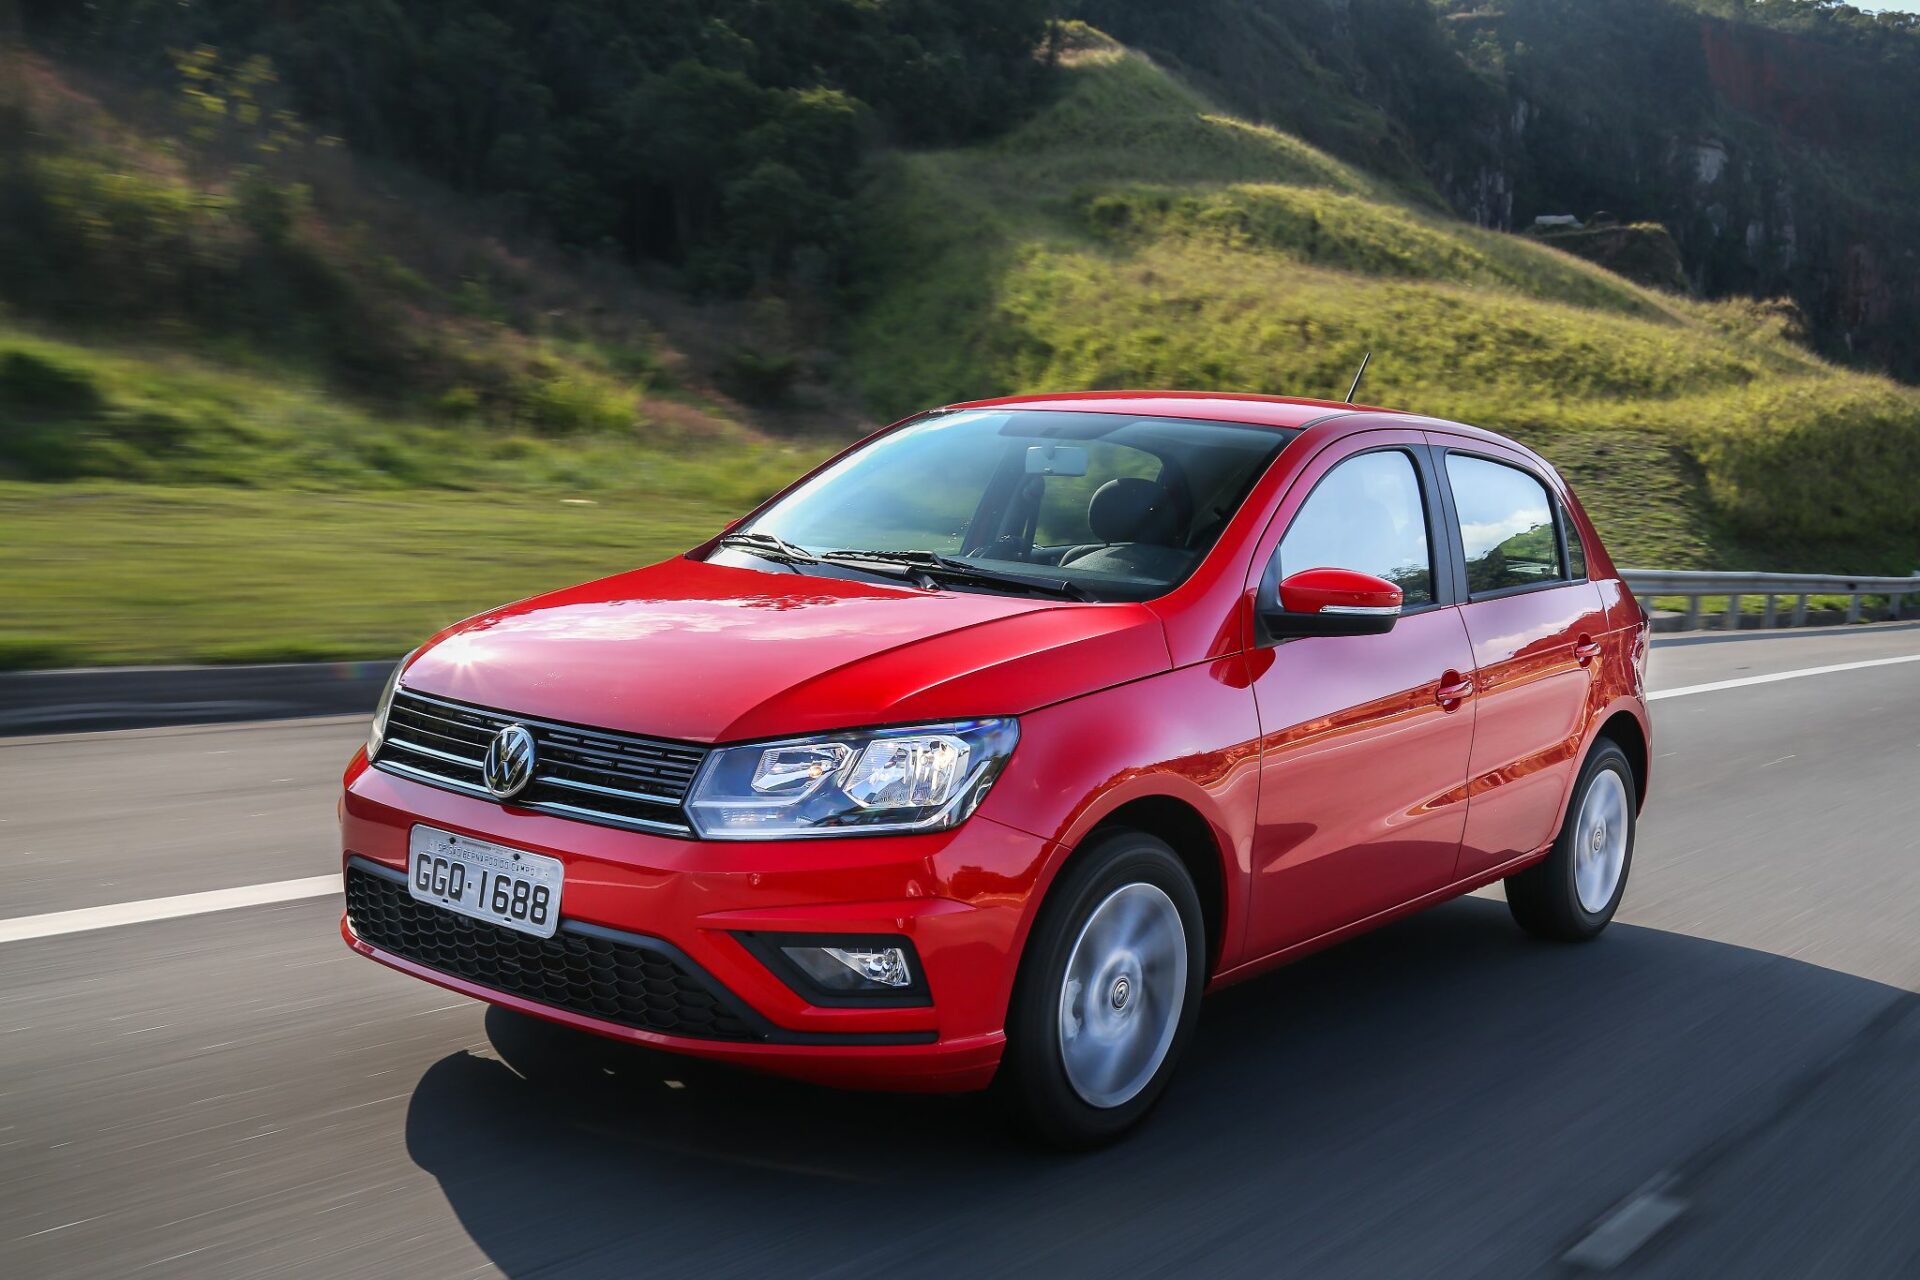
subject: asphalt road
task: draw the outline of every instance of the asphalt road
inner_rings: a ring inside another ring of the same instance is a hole
[[[843,1095],[724,1073],[544,1032],[350,956],[336,936],[337,902],[321,898],[0,943],[0,1277],[967,1275],[1555,1276],[1581,1273],[1569,1253],[1627,1276],[1920,1276],[1920,661],[1688,694],[1657,702],[1656,780],[1620,925],[1590,947],[1554,947],[1522,938],[1493,892],[1447,905],[1211,1000],[1191,1060],[1151,1125],[1117,1149],[1074,1159],[1011,1146],[980,1101]],[[0,740],[0,919],[323,874],[334,869],[331,786],[362,730],[354,720]],[[1656,690],[1920,652],[1920,627],[1667,642],[1653,656]]]

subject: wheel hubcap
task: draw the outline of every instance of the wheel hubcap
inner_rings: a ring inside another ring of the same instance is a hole
[[[1625,865],[1630,817],[1626,788],[1621,776],[1609,769],[1596,774],[1583,800],[1574,830],[1579,834],[1575,846],[1575,887],[1582,909],[1595,914],[1605,909],[1614,897]]]
[[[1164,891],[1151,884],[1133,883],[1114,891],[1093,910],[1075,943],[1067,965],[1059,1006],[1061,1052],[1066,1075],[1077,1094],[1090,1105],[1105,1108],[1122,1105],[1138,1095],[1156,1073],[1170,1048],[1186,996],[1188,954],[1185,930],[1175,905]]]

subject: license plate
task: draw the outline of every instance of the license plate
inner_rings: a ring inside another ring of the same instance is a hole
[[[545,938],[554,935],[558,925],[563,885],[563,863],[558,859],[428,827],[415,825],[410,832],[409,890],[414,899],[512,929]]]

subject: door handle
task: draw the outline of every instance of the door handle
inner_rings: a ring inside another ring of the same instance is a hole
[[[1582,635],[1574,647],[1574,655],[1579,664],[1584,667],[1592,663],[1602,653],[1602,646],[1590,636]]]
[[[1435,691],[1435,700],[1442,709],[1449,712],[1456,710],[1474,693],[1474,686],[1472,680],[1454,671],[1448,671],[1442,676],[1439,684]]]

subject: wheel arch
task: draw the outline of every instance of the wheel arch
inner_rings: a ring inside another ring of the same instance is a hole
[[[1649,784],[1649,746],[1646,731],[1639,718],[1631,711],[1623,708],[1615,712],[1601,725],[1594,738],[1594,745],[1603,740],[1611,741],[1620,748],[1627,757],[1634,776],[1636,810],[1644,806]]]
[[[1100,833],[1117,829],[1137,830],[1166,842],[1192,877],[1201,904],[1209,978],[1226,967],[1226,941],[1235,912],[1229,898],[1230,854],[1214,822],[1189,800],[1164,790],[1133,795],[1112,806],[1083,827],[1049,879],[1048,889]]]

